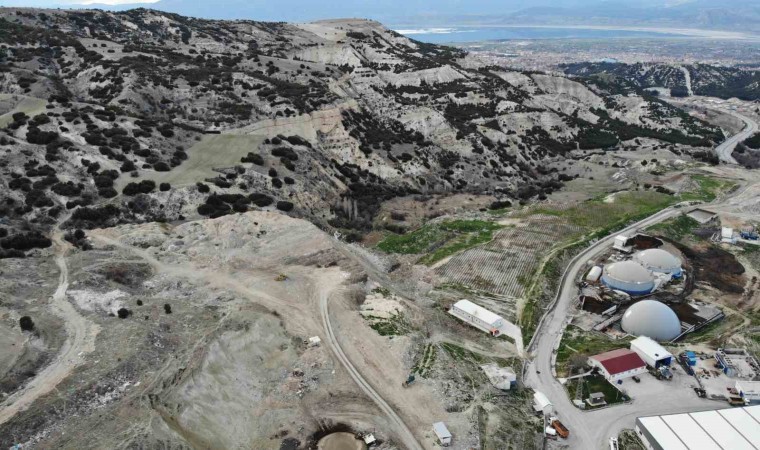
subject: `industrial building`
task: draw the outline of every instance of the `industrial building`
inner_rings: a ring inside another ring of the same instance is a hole
[[[504,324],[504,319],[500,316],[467,300],[463,299],[455,303],[449,311],[450,314],[486,332],[490,333],[494,336],[500,335],[500,329]]]
[[[740,397],[744,399],[747,404],[755,404],[760,403],[760,381],[752,381],[740,380],[736,382],[735,387]]]
[[[760,372],[760,364],[755,357],[743,348],[719,348],[716,352],[714,356],[717,363],[726,375],[733,378],[752,379],[756,378]]]
[[[613,382],[647,372],[646,364],[637,353],[628,349],[617,349],[593,356],[588,359],[588,365],[599,368],[600,373],[609,381]]]
[[[682,331],[680,320],[673,310],[663,303],[655,300],[644,300],[634,304],[625,311],[621,322],[621,326],[624,331],[632,335],[639,336],[645,336],[658,341],[669,341],[677,337]]]
[[[673,355],[670,353],[659,344],[653,340],[645,336],[641,336],[631,342],[630,349],[638,354],[645,363],[649,366],[656,368],[663,366],[669,366],[673,359]]]
[[[640,417],[635,420],[635,430],[648,449],[658,450],[757,450],[760,446],[760,406],[745,407],[658,416]]]
[[[604,267],[601,279],[603,284],[611,289],[621,291],[633,296],[640,295],[645,295],[651,293],[655,287],[655,280],[650,272],[637,262],[628,260],[609,264]]]
[[[664,274],[669,275],[673,278],[680,278],[682,275],[681,261],[676,257],[667,251],[656,248],[636,252],[632,259],[649,271],[655,274]]]

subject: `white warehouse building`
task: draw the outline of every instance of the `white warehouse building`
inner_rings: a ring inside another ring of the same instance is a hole
[[[637,353],[646,364],[654,368],[658,368],[662,366],[669,366],[673,359],[673,355],[655,341],[645,336],[641,336],[631,342],[630,347],[631,350]]]
[[[477,328],[496,336],[500,335],[500,330],[504,324],[504,319],[500,316],[468,300],[464,299],[455,303],[449,311],[449,313]]]

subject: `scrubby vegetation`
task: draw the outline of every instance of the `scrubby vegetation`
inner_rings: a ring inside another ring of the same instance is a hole
[[[495,231],[502,227],[492,222],[473,220],[458,220],[426,225],[415,231],[402,235],[389,235],[378,244],[378,248],[388,253],[417,254],[425,254],[418,262],[425,264],[432,264],[462,250],[490,241]]]

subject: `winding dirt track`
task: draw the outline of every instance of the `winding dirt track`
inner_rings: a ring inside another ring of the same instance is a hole
[[[396,428],[399,436],[404,442],[405,447],[410,450],[423,450],[411,431],[405,423],[394,410],[371,385],[367,382],[353,365],[350,360],[343,351],[334,333],[330,320],[328,306],[328,295],[324,292],[320,294],[319,305],[320,312],[323,324],[331,349],[335,355],[348,372],[357,385],[388,417]]]
[[[66,339],[55,359],[22,388],[6,399],[0,406],[0,424],[3,424],[19,412],[25,410],[38,398],[50,392],[78,366],[84,362],[84,356],[95,349],[95,340],[100,328],[82,316],[66,299],[66,293],[68,286],[68,267],[66,261],[66,256],[69,246],[63,239],[60,231],[56,231],[52,237],[56,252],[56,263],[60,271],[58,287],[52,297],[51,306],[52,311],[63,319]]]
[[[237,292],[265,306],[276,310],[283,306],[283,301],[272,296],[265,292],[248,287],[240,280],[216,270],[211,271],[204,269],[188,266],[169,264],[162,262],[145,251],[125,244],[117,240],[98,234],[94,234],[90,237],[102,243],[114,246],[132,253],[141,258],[159,271],[193,279],[202,279],[209,284]],[[329,296],[333,293],[332,289],[319,289],[317,302],[322,323],[329,346],[337,358],[357,385],[381,410],[388,417],[395,428],[397,435],[403,442],[404,447],[409,450],[423,450],[421,446],[405,422],[360,373],[351,362],[340,345],[331,324],[328,307]]]

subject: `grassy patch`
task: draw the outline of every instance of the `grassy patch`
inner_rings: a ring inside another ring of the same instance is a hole
[[[405,334],[410,330],[410,326],[403,316],[404,315],[398,314],[387,319],[370,316],[364,317],[371,322],[370,327],[376,331],[382,336],[392,336]]]
[[[692,234],[695,229],[699,227],[700,223],[686,215],[682,215],[675,218],[650,226],[647,230],[669,238],[674,240],[679,241],[686,236]]]
[[[423,377],[425,377],[429,374],[431,369],[435,362],[437,357],[437,347],[433,344],[427,344],[424,349],[421,357],[412,368],[412,373],[416,373]]]
[[[736,187],[735,183],[729,181],[721,180],[711,177],[703,175],[692,175],[691,177],[699,186],[697,190],[693,192],[682,193],[680,196],[682,200],[696,200],[708,202],[715,200],[720,193],[727,192]]]
[[[610,339],[603,335],[583,332],[579,330],[569,329],[564,333],[557,352],[556,366],[558,374],[563,373],[567,373],[568,363],[573,355],[579,354],[586,356],[590,356],[616,349],[628,347],[631,340],[630,338],[615,340]]]
[[[426,254],[420,258],[419,263],[430,265],[458,252],[490,241],[493,237],[493,232],[501,228],[498,224],[492,222],[477,220],[457,220],[426,225],[412,232],[402,235],[391,235],[382,240],[377,246],[381,250],[387,253],[414,254]]]
[[[455,344],[447,342],[440,343],[442,349],[453,359],[456,361],[467,362],[478,366],[492,362],[497,364],[501,367],[513,367],[513,364],[518,360],[514,359],[510,359],[486,356],[469,350],[465,348]]]
[[[583,391],[581,399],[584,401],[593,393],[600,392],[604,394],[605,400],[608,405],[625,402],[627,397],[603,377],[599,375],[592,375],[583,378],[582,387]],[[568,393],[571,399],[576,398],[577,389],[579,384],[577,380],[571,380],[567,385]],[[587,403],[586,408],[590,408]]]

